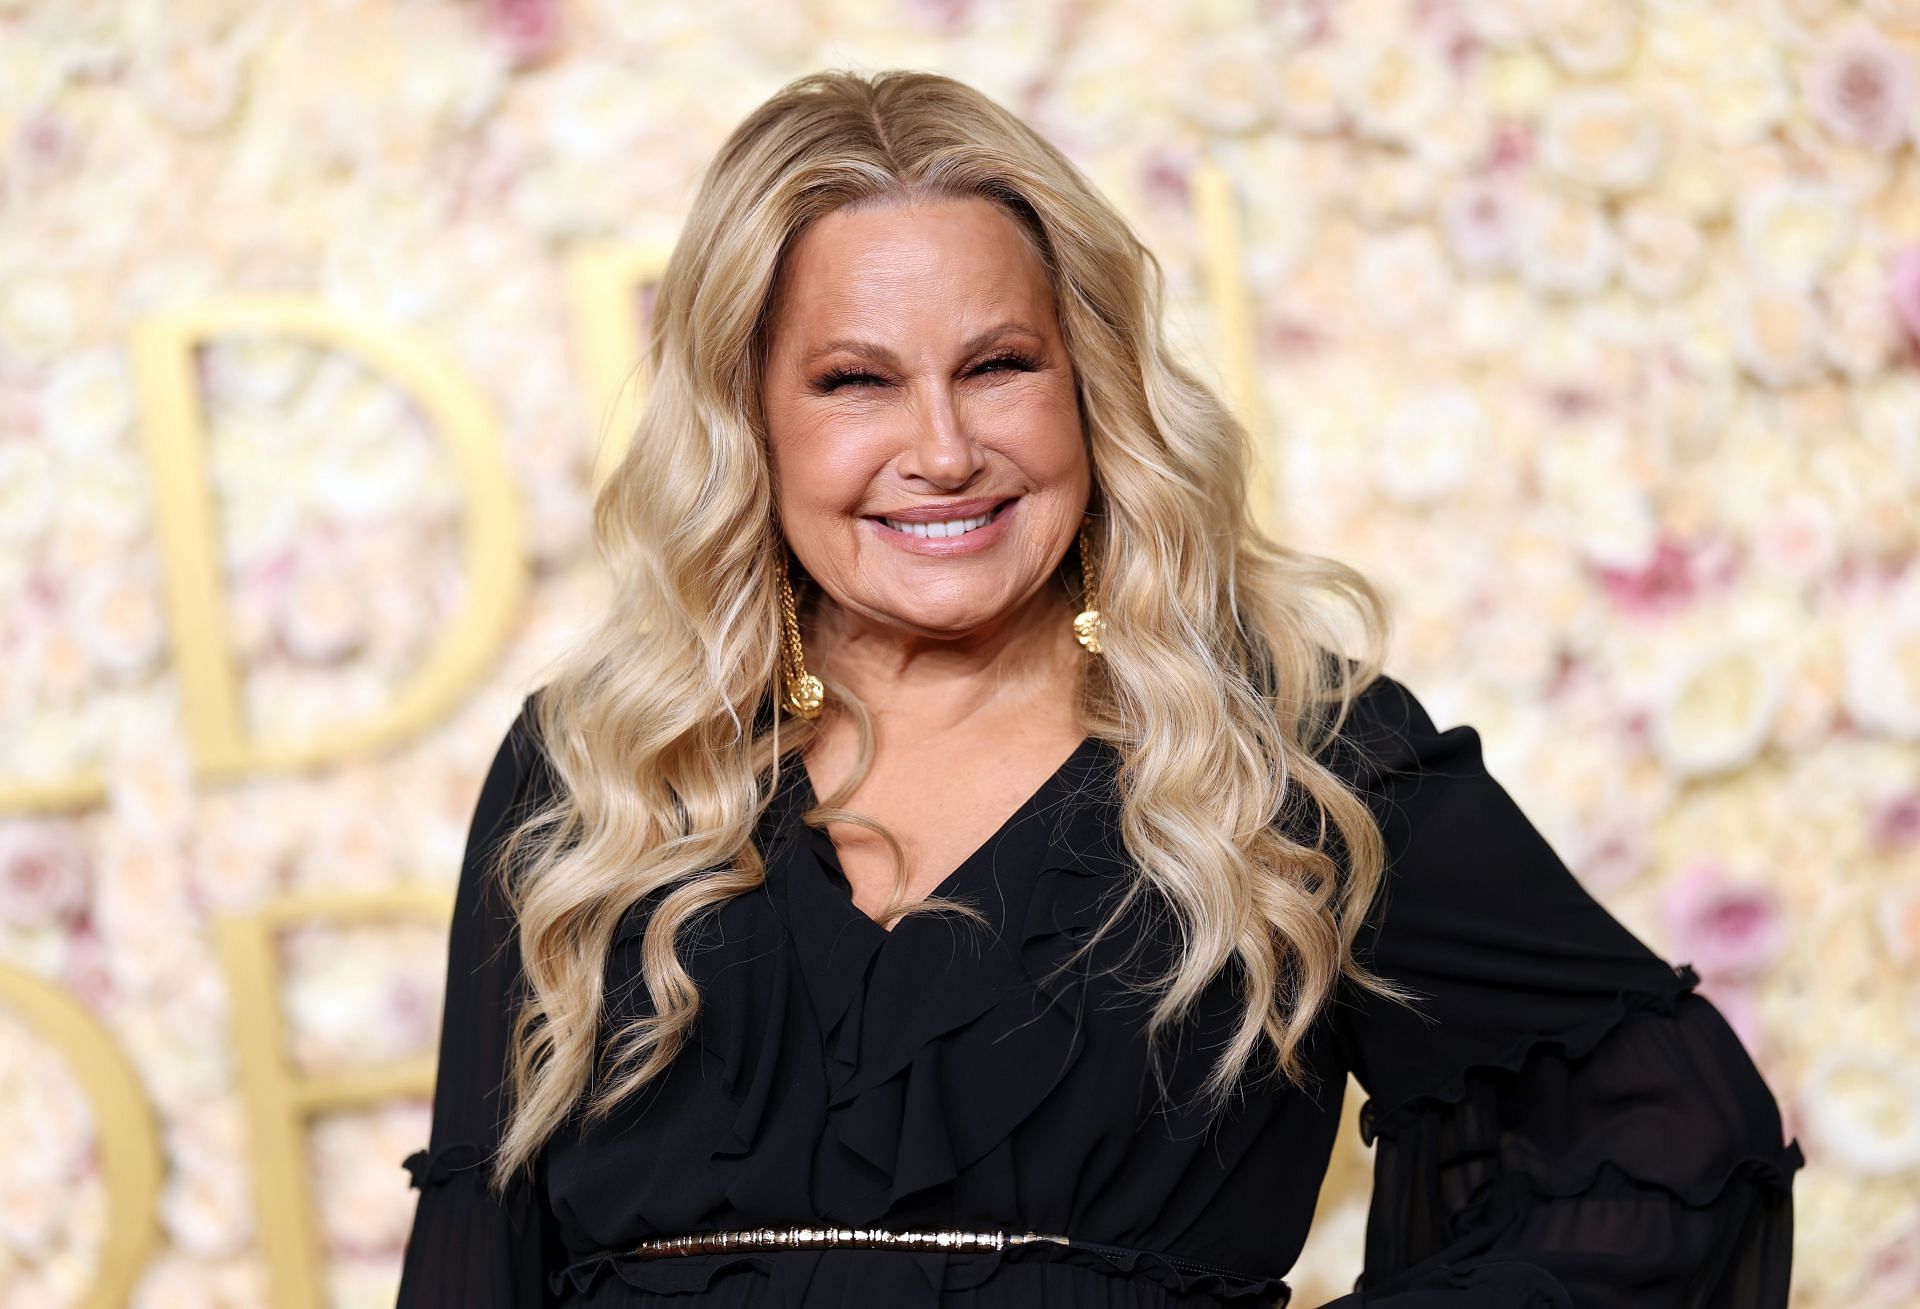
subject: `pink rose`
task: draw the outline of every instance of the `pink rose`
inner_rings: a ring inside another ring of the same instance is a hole
[[[72,830],[66,824],[38,821],[0,822],[0,922],[25,927],[40,927],[72,920],[87,903],[88,881],[85,856]]]
[[[1448,194],[1441,207],[1440,224],[1450,250],[1465,267],[1479,271],[1509,267],[1514,257],[1519,215],[1513,187],[1496,176],[1470,179]]]
[[[1906,333],[1915,344],[1920,344],[1920,244],[1904,249],[1895,259],[1889,276],[1888,293],[1895,316]]]
[[[1874,805],[1869,815],[1869,834],[1872,845],[1877,849],[1888,852],[1920,842],[1920,791],[1908,791],[1887,798]]]
[[[1686,869],[1669,888],[1664,908],[1677,961],[1691,963],[1704,980],[1735,981],[1751,978],[1771,964],[1784,947],[1785,930],[1776,892],[1762,884],[1733,881],[1719,864],[1705,860]]]
[[[1740,560],[1730,540],[1711,536],[1686,543],[1663,533],[1647,561],[1635,568],[1596,565],[1597,574],[1603,589],[1617,609],[1638,617],[1656,617],[1693,607],[1705,596],[1722,590],[1738,576]]]
[[[485,9],[488,24],[503,42],[515,67],[523,67],[539,63],[555,54],[561,46],[561,20],[559,0],[490,0]]]
[[[1914,104],[1914,80],[1906,57],[1871,27],[1856,26],[1837,36],[1810,69],[1804,90],[1813,116],[1835,137],[1882,151],[1895,149],[1909,135]]]

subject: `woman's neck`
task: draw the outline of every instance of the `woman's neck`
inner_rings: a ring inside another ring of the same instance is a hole
[[[867,620],[821,598],[806,643],[808,662],[818,672],[848,688],[892,734],[915,741],[992,725],[1033,713],[1073,717],[1086,653],[1073,638],[1071,606],[1057,588],[1048,586],[990,627],[956,637],[937,637]]]

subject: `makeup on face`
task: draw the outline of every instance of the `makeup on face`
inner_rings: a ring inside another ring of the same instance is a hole
[[[1074,374],[1055,314],[1052,286],[1036,253],[1013,217],[991,200],[948,199],[834,211],[812,222],[788,250],[770,329],[762,395],[780,517],[789,544],[808,574],[839,604],[864,621],[929,634],[958,635],[993,624],[1036,597],[1069,549],[1085,512],[1090,480]]]

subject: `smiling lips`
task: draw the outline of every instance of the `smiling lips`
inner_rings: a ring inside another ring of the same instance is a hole
[[[931,522],[912,522],[883,517],[879,520],[892,529],[923,538],[941,538],[962,535],[992,522],[995,513],[989,512],[973,517]]]
[[[1012,500],[977,499],[925,506],[901,511],[895,514],[874,516],[875,521],[896,532],[922,539],[943,539],[961,536],[989,525]]]
[[[889,545],[911,555],[947,559],[978,554],[992,549],[1009,533],[1021,496],[1004,498],[982,497],[920,505],[866,518],[872,529]]]

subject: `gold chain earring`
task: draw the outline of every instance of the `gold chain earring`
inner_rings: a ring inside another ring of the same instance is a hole
[[[784,630],[781,660],[785,690],[784,701],[789,712],[801,718],[811,720],[817,718],[824,703],[824,688],[819,678],[806,670],[787,564],[786,549],[783,544],[779,549],[778,578]]]
[[[1103,654],[1101,638],[1105,630],[1105,621],[1099,607],[1096,566],[1090,545],[1087,520],[1083,520],[1079,534],[1079,547],[1082,579],[1083,609],[1072,622],[1076,638],[1091,654]]]

